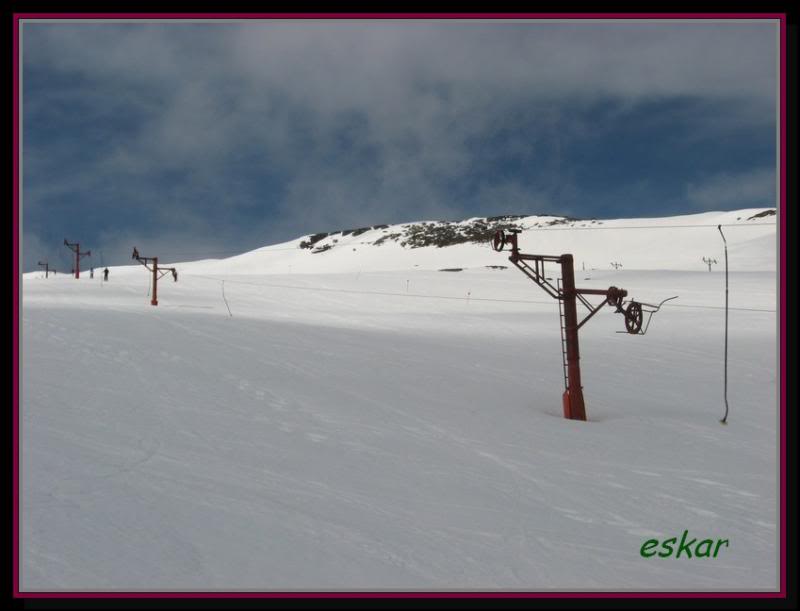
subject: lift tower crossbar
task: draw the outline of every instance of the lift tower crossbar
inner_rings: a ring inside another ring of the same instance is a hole
[[[80,258],[86,256],[91,256],[91,251],[80,252],[80,247],[79,243],[70,243],[64,238],[64,244],[71,250],[75,253],[75,267],[74,271],[76,280],[80,278]]]
[[[174,281],[177,281],[177,270],[173,267],[158,267],[158,257],[141,257],[134,246],[132,257],[141,263],[147,270],[152,272],[152,290],[151,305],[158,306],[157,292],[158,280],[169,273],[171,273]]]
[[[578,330],[604,306],[609,305],[624,316],[626,331],[631,334],[642,334],[643,305],[635,301],[628,302],[627,308],[622,308],[628,291],[612,286],[607,289],[595,289],[579,288],[575,286],[573,259],[572,253],[558,256],[524,254],[519,251],[517,235],[520,231],[511,229],[507,233],[501,230],[495,233],[492,243],[494,250],[501,252],[507,243],[511,246],[510,261],[548,294],[559,301],[561,314],[562,348],[565,388],[562,398],[564,418],[586,421],[586,413],[581,381]],[[546,262],[561,265],[561,285],[554,285],[544,272]],[[588,309],[588,314],[579,323],[577,308],[578,301]],[[596,295],[605,298],[598,305],[594,305],[587,299],[586,295]],[[650,315],[660,307],[652,306],[656,310],[649,311]]]

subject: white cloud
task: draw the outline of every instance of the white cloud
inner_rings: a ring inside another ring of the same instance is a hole
[[[206,155],[221,156],[244,139],[255,138],[274,156],[295,144],[287,130],[288,112],[312,117],[319,136],[334,128],[344,113],[360,113],[366,118],[370,139],[390,151],[412,143],[421,164],[441,172],[463,170],[466,138],[494,130],[506,111],[518,105],[609,96],[628,101],[662,96],[729,97],[747,100],[760,112],[774,107],[776,85],[775,45],[777,30],[773,24],[700,24],[584,23],[554,24],[284,22],[189,25],[31,25],[30,43],[24,48],[26,65],[53,68],[97,80],[90,97],[97,99],[110,89],[147,112],[135,146],[151,154],[154,163],[177,163]]]

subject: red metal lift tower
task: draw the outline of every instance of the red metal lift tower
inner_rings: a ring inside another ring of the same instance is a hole
[[[91,256],[91,250],[81,254],[79,243],[69,243],[65,238],[64,244],[71,250],[75,253],[75,278],[79,280],[80,274],[80,266],[79,262],[81,257],[86,256]]]
[[[151,305],[158,306],[157,293],[158,280],[171,271],[174,280],[177,281],[177,270],[173,267],[166,268],[166,267],[158,268],[158,257],[141,257],[138,252],[134,246],[132,257],[144,265],[150,271],[152,271],[152,292]]]
[[[606,304],[614,307],[616,312],[623,314],[627,334],[645,334],[652,316],[666,300],[662,301],[658,306],[631,301],[623,308],[628,291],[612,286],[607,289],[589,289],[575,288],[573,257],[570,253],[557,256],[524,254],[519,252],[517,240],[518,229],[511,229],[507,234],[501,230],[494,235],[492,245],[495,251],[502,251],[508,242],[511,246],[510,261],[552,297],[558,300],[561,327],[562,357],[565,389],[562,399],[565,418],[586,421],[586,413],[581,381],[578,330]],[[561,279],[559,285],[553,285],[543,271],[546,262],[558,263],[561,268]],[[579,300],[590,312],[582,321],[578,322],[577,305]],[[585,295],[603,296],[604,300],[596,306],[589,302]],[[643,306],[648,307],[644,311],[650,315],[643,329]]]

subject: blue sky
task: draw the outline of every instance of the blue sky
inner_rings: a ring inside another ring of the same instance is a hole
[[[64,238],[93,250],[95,265],[128,262],[133,244],[145,255],[181,259],[231,254],[313,233],[375,224],[513,214],[552,213],[588,218],[655,216],[776,205],[777,22],[538,22],[242,22],[234,23],[25,23],[22,30],[23,268],[33,270],[41,257],[66,267],[69,257]]]

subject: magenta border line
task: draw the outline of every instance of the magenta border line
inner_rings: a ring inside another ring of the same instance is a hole
[[[780,147],[780,220],[780,312],[780,379],[780,480],[781,502],[780,529],[781,564],[780,571],[780,592],[786,592],[786,575],[787,549],[786,526],[787,504],[786,453],[787,442],[786,437],[786,304],[786,228],[787,200],[786,127],[786,102],[787,90],[786,75],[787,71],[786,52],[786,19],[784,15],[780,23],[780,127],[779,131]]]
[[[34,18],[43,19],[169,19],[251,19],[255,18],[272,19],[534,19],[681,19],[746,19],[753,18],[764,19],[771,18],[785,20],[785,13],[290,13],[285,13],[24,13],[14,14],[15,18],[30,19]]]
[[[14,247],[13,314],[13,448],[13,557],[12,568],[14,598],[228,598],[576,598],[580,599],[593,598],[786,598],[786,592],[786,382],[785,371],[786,355],[785,334],[786,312],[786,178],[786,13],[479,13],[115,13],[15,13],[13,32],[13,206],[12,242]],[[19,123],[19,32],[21,19],[250,19],[270,19],[589,19],[777,19],[780,23],[780,211],[780,375],[780,489],[781,493],[780,538],[780,590],[776,592],[519,592],[478,592],[448,591],[424,592],[209,592],[20,592],[19,587],[19,406],[19,303],[20,299],[19,206],[19,146],[20,142]]]
[[[20,298],[19,223],[19,57],[19,22],[15,20],[13,31],[13,50],[12,54],[13,68],[13,148],[13,213],[12,235],[13,251],[13,345],[13,397],[12,420],[13,431],[12,454],[14,508],[13,513],[13,533],[12,538],[14,558],[12,564],[12,574],[15,596],[19,595],[19,520],[18,509],[20,496],[19,491],[19,362],[20,355],[19,346],[19,323],[20,319],[19,304]]]
[[[785,596],[778,592],[634,592],[516,592],[500,591],[495,593],[487,592],[441,591],[429,592],[335,592],[143,592],[53,592],[23,593],[19,598],[106,598],[110,599],[127,598],[160,599],[187,598],[201,599],[238,598],[378,598],[536,598],[559,598],[600,599],[639,598],[649,599],[672,598],[712,598],[735,599],[780,598]]]

